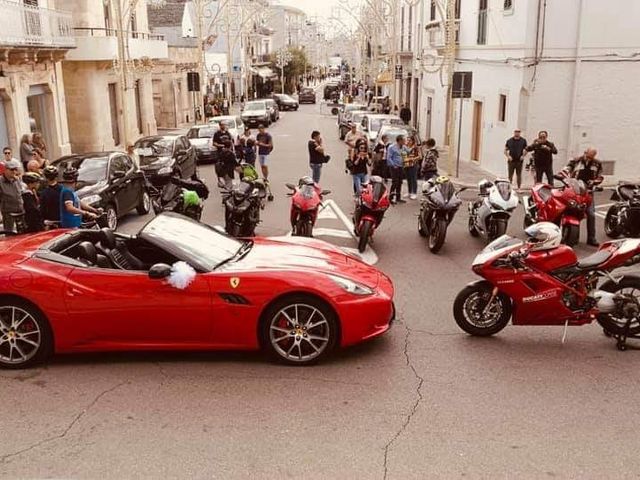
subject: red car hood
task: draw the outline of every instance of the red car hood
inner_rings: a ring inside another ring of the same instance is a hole
[[[334,246],[319,240],[297,237],[276,237],[272,238],[255,238],[253,247],[247,256],[240,261],[229,265],[229,270],[248,270],[252,271],[269,270],[304,270],[336,274],[353,280],[372,288],[378,285],[380,275],[379,271],[373,267],[348,254]]]

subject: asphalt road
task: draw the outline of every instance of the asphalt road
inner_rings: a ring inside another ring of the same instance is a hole
[[[266,362],[260,354],[234,353],[110,354],[59,357],[43,368],[16,372],[0,371],[0,403],[5,406],[0,437],[0,478],[8,478],[301,478],[388,479],[437,478],[593,478],[636,477],[639,465],[636,402],[640,394],[640,382],[634,371],[640,360],[636,351],[618,352],[597,326],[570,328],[566,344],[561,344],[562,328],[508,327],[494,338],[474,339],[459,331],[452,317],[452,302],[459,289],[474,278],[469,263],[485,242],[470,237],[465,228],[466,212],[461,211],[451,227],[441,254],[431,255],[416,228],[417,201],[391,208],[366,256],[395,280],[399,320],[387,335],[369,343],[339,352],[322,364],[309,368],[290,368]],[[318,223],[324,239],[345,247],[356,247],[341,213],[351,217],[351,180],[343,171],[344,146],[338,141],[334,117],[320,114],[319,106],[304,106],[297,112],[287,113],[271,130],[276,145],[270,162],[275,201],[267,206],[259,234],[280,235],[288,232],[288,200],[284,184],[308,173],[306,143],[313,128],[323,132],[332,160],[324,170],[321,185],[332,190],[332,206]],[[203,166],[200,170],[214,192],[205,209],[204,221],[221,224],[223,211],[214,184],[213,166]],[[122,229],[134,233],[147,219],[131,215],[122,221]],[[523,220],[519,211],[509,227],[517,235]]]

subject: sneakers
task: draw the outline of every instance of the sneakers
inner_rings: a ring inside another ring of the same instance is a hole
[[[417,195],[415,194],[411,194],[410,197],[411,200],[415,200],[417,199]]]
[[[409,198],[410,194],[409,196],[409,193],[404,193],[402,196],[402,198]]]
[[[398,198],[397,203],[401,203],[402,204],[407,203],[407,201],[403,199],[399,199]]]

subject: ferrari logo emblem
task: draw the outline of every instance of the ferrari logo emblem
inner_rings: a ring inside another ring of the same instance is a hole
[[[240,279],[237,277],[234,277],[230,278],[230,283],[231,287],[235,289],[236,288],[238,287],[240,283]]]

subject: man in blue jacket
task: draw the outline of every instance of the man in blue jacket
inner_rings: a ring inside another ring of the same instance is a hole
[[[389,146],[387,152],[387,164],[389,168],[392,180],[390,197],[390,201],[392,204],[401,203],[406,203],[406,201],[401,198],[401,194],[403,175],[404,158],[408,155],[409,151],[405,144],[405,138],[402,134],[397,136],[395,144]]]

